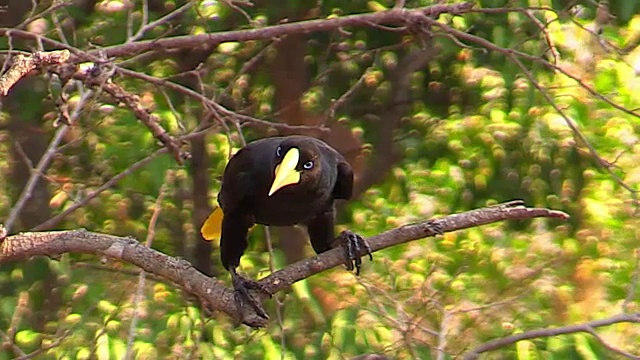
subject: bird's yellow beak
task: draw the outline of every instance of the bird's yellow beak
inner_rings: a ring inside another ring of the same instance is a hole
[[[299,161],[300,155],[298,148],[292,148],[288,150],[280,164],[275,167],[275,177],[269,192],[267,196],[272,196],[276,191],[288,185],[300,183],[300,172],[296,170],[297,165]]]

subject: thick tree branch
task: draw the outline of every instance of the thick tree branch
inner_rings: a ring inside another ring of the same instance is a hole
[[[65,253],[81,253],[105,256],[133,264],[148,272],[170,280],[201,299],[212,309],[219,310],[251,326],[257,327],[266,325],[266,320],[260,317],[249,308],[239,308],[234,300],[233,290],[225,287],[219,280],[207,276],[196,269],[187,261],[169,256],[147,247],[134,239],[90,232],[82,229],[56,232],[26,233],[6,237],[0,245],[0,263],[23,260],[35,256],[55,256]],[[431,236],[444,232],[459,230],[505,220],[516,220],[540,217],[556,218],[564,220],[568,219],[568,215],[562,212],[541,208],[525,208],[519,200],[495,206],[469,211],[419,223],[402,226],[385,232],[368,239],[371,249],[375,251],[398,244]],[[288,287],[295,282],[344,263],[343,249],[334,249],[314,257],[303,260],[288,266],[260,281],[273,293]]]
[[[379,25],[403,24],[410,15],[422,15],[436,18],[440,15],[445,13],[454,15],[469,12],[474,8],[474,2],[462,2],[455,4],[441,4],[413,9],[401,9],[395,8],[388,11],[359,14],[327,19],[310,20],[243,30],[218,32],[196,35],[177,36],[169,38],[130,42],[85,52],[59,41],[32,32],[11,28],[0,28],[0,37],[18,38],[37,41],[45,45],[68,50],[73,54],[72,62],[94,61],[99,61],[102,56],[110,57],[129,56],[149,51],[191,48],[196,48],[206,44],[217,44],[225,42],[239,42],[253,40],[269,40],[291,34],[331,31],[346,27],[369,27]]]
[[[566,213],[542,208],[530,208],[524,207],[522,201],[514,201],[490,207],[482,208],[427,221],[402,226],[371,237],[367,239],[372,252],[378,251],[391,246],[428,237],[432,237],[442,233],[455,231],[506,220],[519,220],[539,217],[558,218],[564,220],[570,218]],[[282,289],[288,285],[344,263],[344,254],[342,249],[333,249],[318,256],[299,261],[259,281],[272,293]]]
[[[404,9],[395,9],[387,11],[352,15],[341,17],[303,21],[252,29],[211,33],[197,35],[179,36],[154,40],[140,41],[112,46],[88,52],[92,55],[104,54],[108,57],[126,56],[147,51],[186,48],[195,48],[203,46],[204,44],[213,45],[225,42],[240,42],[252,40],[269,40],[291,34],[299,34],[328,31],[346,27],[370,27],[376,25],[404,24],[410,15],[422,15],[435,18],[442,14],[459,14],[470,11],[474,6],[474,2],[463,2],[455,4],[441,4],[408,10]],[[0,29],[0,37],[4,30]]]
[[[48,52],[40,51],[27,56],[20,54],[16,55],[9,70],[0,76],[0,95],[6,96],[11,88],[23,77],[27,75],[31,71],[41,66],[50,65],[58,65],[67,61],[70,56],[70,52],[66,50]]]

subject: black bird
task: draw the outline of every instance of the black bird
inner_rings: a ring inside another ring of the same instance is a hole
[[[359,272],[361,261],[359,254],[363,250],[372,258],[370,250],[364,239],[349,231],[343,231],[336,240],[334,233],[334,199],[350,199],[353,186],[353,171],[342,155],[323,141],[308,136],[289,136],[262,139],[251,143],[239,150],[230,160],[225,169],[218,198],[219,207],[206,220],[201,229],[204,238],[210,240],[220,237],[221,262],[231,274],[237,301],[248,301],[257,313],[267,319],[266,313],[249,294],[247,289],[257,289],[271,295],[255,281],[242,277],[236,272],[240,259],[247,247],[247,233],[254,224],[281,226],[301,224],[306,225],[310,241],[316,253],[322,253],[337,245],[344,245],[347,268]]]

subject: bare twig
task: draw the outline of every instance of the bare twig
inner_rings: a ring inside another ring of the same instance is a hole
[[[437,343],[436,352],[437,350],[437,355],[436,360],[445,360],[447,357],[446,348],[448,329],[449,331],[449,321],[451,316],[450,312],[443,308],[442,320],[440,322],[440,327],[438,332]]]
[[[52,4],[46,9],[35,15],[35,11],[37,8],[37,6],[32,6],[31,14],[21,23],[15,26],[16,29],[22,29],[30,23],[37,19],[42,18],[50,14],[59,9],[73,5],[73,2],[69,1],[57,1]]]
[[[539,84],[531,73],[528,67],[523,64],[521,59],[527,60],[539,63],[552,70],[560,73],[570,78],[591,94],[602,101],[623,112],[640,119],[640,113],[629,109],[622,105],[616,103],[586,84],[584,81],[561,67],[555,65],[544,59],[513,49],[508,49],[500,47],[483,38],[455,29],[447,25],[424,16],[414,21],[421,21],[459,39],[465,40],[479,45],[485,48],[502,54],[513,61],[523,72],[528,79],[541,93],[558,114],[562,116],[565,121],[576,137],[582,141],[599,165],[606,170],[613,179],[622,187],[630,193],[635,203],[638,203],[637,191],[623,181],[602,158],[584,135],[569,118],[565,113],[555,102],[552,96]]]
[[[90,71],[79,71],[74,74],[74,78],[82,81],[88,85],[96,87],[104,91],[120,102],[126,105],[145,126],[150,130],[154,137],[160,141],[171,153],[179,164],[190,157],[188,153],[182,150],[180,145],[159,123],[159,119],[141,104],[139,97],[125,90],[121,87],[111,81],[109,77],[105,78],[92,76]]]
[[[554,65],[557,65],[560,58],[559,54],[553,41],[549,33],[547,28],[548,24],[544,24],[530,11],[524,11],[523,13],[537,26],[539,30],[543,35],[545,40],[544,40],[548,47],[549,52],[551,53]]]
[[[283,314],[282,314],[284,302],[276,296],[275,298],[276,304],[276,316],[280,330],[280,343],[281,349],[280,351],[281,355],[281,359],[284,360],[286,352],[286,332],[284,324]],[[275,255],[273,250],[273,246],[271,236],[270,227],[266,225],[265,229],[265,236],[268,250],[269,254],[269,265],[270,273],[275,273],[275,266],[274,261]]]
[[[143,21],[143,25],[139,29],[136,34],[131,36],[127,39],[127,43],[131,43],[136,41],[140,39],[149,31],[155,28],[163,25],[167,23],[177,17],[181,15],[192,7],[194,3],[192,2],[188,2],[173,11],[172,11],[166,15],[150,23],[145,23],[148,21]],[[145,2],[143,5],[144,18],[148,18],[147,10],[148,4]]]
[[[631,280],[628,286],[627,295],[621,306],[623,311],[627,312],[629,307],[638,291],[638,287],[640,284],[640,249],[635,249],[635,255],[636,259],[635,266],[632,276]]]
[[[607,342],[590,326],[588,326],[586,330],[587,332],[593,336],[607,349],[613,352],[630,359],[639,360],[640,356],[637,356],[621,349],[617,348],[613,346]]]
[[[320,132],[326,132],[328,129],[316,126],[290,125],[266,121],[232,111],[210,99],[200,93],[179,84],[142,73],[122,68],[116,68],[116,72],[123,75],[143,80],[155,85],[165,87],[200,101],[206,107],[217,113],[221,116],[231,119],[235,122],[242,124],[247,123],[252,123],[268,127],[290,130],[314,130]]]
[[[327,120],[331,120],[335,118],[336,111],[348,101],[363,85],[366,77],[371,69],[370,67],[365,70],[356,82],[344,93],[337,99],[333,100],[332,101],[327,112]]]
[[[168,148],[164,147],[159,149],[142,159],[134,163],[120,173],[111,178],[95,190],[88,192],[81,200],[66,208],[64,211],[31,229],[31,231],[40,231],[50,229],[58,224],[69,215],[78,209],[84,206],[103,192],[115,185],[120,181],[146,165],[160,155],[168,152]],[[185,141],[197,136],[202,136],[206,133],[206,129],[201,131],[196,131],[178,138],[180,142]]]
[[[101,193],[110,188],[124,178],[130,175],[150,162],[158,156],[168,151],[167,148],[161,148],[144,158],[134,163],[122,172],[116,175],[107,181],[97,189],[89,192],[83,197],[81,201],[75,203],[64,210],[64,211],[31,229],[33,231],[38,231],[52,228],[74,211],[84,206]]]
[[[0,344],[4,347],[9,347],[13,353],[16,357],[24,356],[26,355],[22,350],[21,348],[16,345],[14,339],[2,331],[0,329],[0,335],[4,340],[2,344]]]
[[[42,354],[48,351],[61,345],[63,341],[67,339],[71,335],[71,331],[67,330],[61,335],[47,345],[44,345],[39,348],[28,354],[25,354],[14,359],[15,360],[26,360],[33,359]]]
[[[25,354],[15,343],[15,337],[19,326],[22,321],[25,314],[28,310],[29,298],[29,292],[23,291],[19,294],[17,303],[6,334],[2,333],[2,335],[5,339],[5,343],[8,343],[16,356],[24,356]]]
[[[585,323],[554,328],[538,329],[504,337],[490,341],[479,346],[469,352],[464,356],[464,360],[473,360],[478,359],[480,354],[487,352],[496,350],[516,343],[520,341],[525,340],[582,332],[593,333],[593,329],[601,327],[608,326],[619,323],[640,323],[640,313],[622,314],[613,316],[605,319],[597,320]],[[632,358],[639,358],[632,355]]]
[[[133,305],[133,313],[130,326],[125,358],[127,360],[133,359],[134,355],[133,348],[139,316],[139,306],[144,297],[143,295],[145,283],[146,273],[143,269],[140,271],[138,283]],[[151,248],[155,234],[156,225],[162,208],[162,203],[164,199],[171,176],[172,178],[171,172],[168,172],[165,178],[164,184],[160,188],[159,194],[156,200],[151,218],[149,222],[147,236],[145,242],[145,246]]]
[[[68,125],[62,125],[57,131],[48,147],[35,168],[32,172],[21,194],[15,204],[12,208],[4,225],[9,233],[15,222],[29,199],[31,198],[33,190],[41,176],[44,174],[46,169],[57,151],[58,146],[63,139],[68,129]],[[81,110],[88,99],[92,96],[93,92],[90,90],[84,90],[70,118],[72,122],[79,117]]]
[[[408,10],[404,9],[393,9],[388,11],[360,14],[327,19],[309,20],[276,25],[254,29],[220,32],[186,36],[182,36],[110,46],[102,49],[88,52],[91,56],[103,52],[107,57],[129,56],[133,54],[160,49],[182,49],[199,47],[206,44],[213,45],[225,42],[242,42],[250,40],[268,40],[295,33],[306,33],[331,31],[346,27],[369,27],[373,24],[379,25],[386,24],[403,24],[410,15],[420,15],[435,18],[444,13],[456,15],[470,11],[474,6],[474,2],[463,2],[454,4],[440,4]],[[4,35],[7,29],[0,29],[0,36]],[[18,33],[22,36],[30,36],[26,34]]]

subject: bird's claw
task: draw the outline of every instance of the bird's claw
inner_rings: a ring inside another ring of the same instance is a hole
[[[371,248],[366,240],[357,234],[348,230],[340,232],[337,239],[341,244],[345,250],[345,263],[348,270],[355,270],[357,275],[359,275],[362,262],[362,256],[366,254],[370,260],[373,260]]]
[[[430,232],[434,235],[432,236],[439,235],[444,235],[444,224],[441,222],[437,220],[431,220],[426,223],[426,232]]]
[[[273,295],[268,290],[268,289],[258,282],[244,277],[238,274],[234,271],[232,271],[232,282],[234,289],[234,298],[241,308],[247,303],[260,317],[266,319],[270,318],[258,301],[250,294],[249,290],[257,290],[266,294],[270,297]]]

